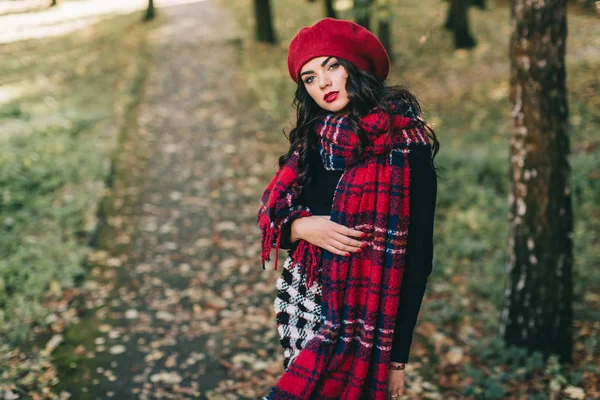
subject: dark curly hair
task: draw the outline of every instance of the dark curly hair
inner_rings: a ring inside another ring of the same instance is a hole
[[[354,160],[360,160],[368,143],[367,135],[363,132],[358,123],[361,117],[365,115],[376,106],[393,118],[393,112],[387,103],[391,100],[401,100],[406,106],[400,112],[412,109],[413,117],[421,127],[425,129],[427,135],[432,141],[432,154],[430,162],[435,170],[434,157],[439,150],[439,143],[432,127],[422,119],[422,112],[420,104],[413,93],[408,89],[402,86],[387,86],[371,74],[358,68],[352,63],[336,56],[337,61],[346,69],[348,76],[346,83],[346,89],[350,98],[348,120],[352,129],[357,135],[359,139],[353,151]],[[313,166],[318,162],[317,138],[314,132],[314,125],[319,115],[325,112],[311,97],[305,87],[303,82],[300,78],[295,94],[293,105],[296,110],[296,125],[290,132],[289,137],[290,147],[287,153],[279,157],[279,166],[284,165],[297,148],[300,153],[299,165],[301,172],[298,181],[300,189],[309,184]],[[388,135],[394,134],[390,124]]]

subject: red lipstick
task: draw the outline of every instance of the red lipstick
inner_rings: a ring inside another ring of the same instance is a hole
[[[336,100],[338,95],[339,91],[333,91],[324,95],[324,101],[328,102],[332,102]]]

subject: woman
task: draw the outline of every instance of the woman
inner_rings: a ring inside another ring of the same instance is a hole
[[[312,26],[303,28],[290,43],[288,54],[289,74],[298,85],[294,103],[297,113],[296,127],[290,133],[290,150],[279,159],[279,169],[263,194],[257,220],[262,232],[262,261],[269,261],[271,249],[275,248],[275,269],[279,247],[290,249],[281,276],[277,281],[276,309],[278,328],[284,350],[286,371],[265,399],[396,399],[404,392],[404,369],[416,320],[432,265],[432,236],[437,184],[433,160],[439,147],[435,133],[422,119],[419,103],[407,89],[384,86],[389,69],[389,58],[379,40],[367,30],[352,22],[327,18]]]

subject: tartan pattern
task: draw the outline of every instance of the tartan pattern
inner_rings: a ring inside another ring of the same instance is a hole
[[[274,306],[281,344],[284,349],[284,369],[288,367],[306,345],[310,339],[315,336],[320,326],[321,308],[321,286],[315,281],[310,288],[307,284],[307,279],[301,270],[301,265],[293,261],[289,256],[285,261],[282,273],[276,282],[277,294]]]
[[[403,273],[410,212],[410,171],[407,154],[412,146],[430,146],[427,136],[416,119],[402,116],[399,112],[399,103],[390,103],[391,107],[398,112],[393,121],[394,133],[391,140],[386,133],[389,123],[388,115],[375,109],[358,122],[367,135],[370,143],[365,149],[366,160],[355,164],[351,159],[352,150],[358,139],[351,129],[347,117],[325,114],[314,124],[319,140],[320,154],[326,168],[344,170],[335,192],[331,212],[331,221],[362,231],[367,235],[361,239],[368,244],[361,253],[353,253],[349,256],[338,256],[301,239],[291,258],[300,265],[302,273],[306,274],[308,286],[317,281],[321,286],[321,325],[318,331],[307,343],[267,395],[267,400],[328,399],[352,400],[364,398],[381,400],[386,398],[388,365]],[[263,194],[257,221],[262,231],[262,267],[269,259],[271,247],[278,251],[282,226],[296,218],[312,214],[310,210],[296,203],[300,192],[294,184],[300,172],[298,168],[299,153],[295,151],[289,161],[279,169]],[[386,145],[392,148],[387,152]]]

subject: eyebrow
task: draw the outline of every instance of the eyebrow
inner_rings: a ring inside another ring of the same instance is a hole
[[[321,65],[323,68],[333,56],[331,56],[327,58],[321,63]],[[315,72],[311,70],[309,70],[300,74],[300,76],[306,75],[307,74],[311,74]]]

